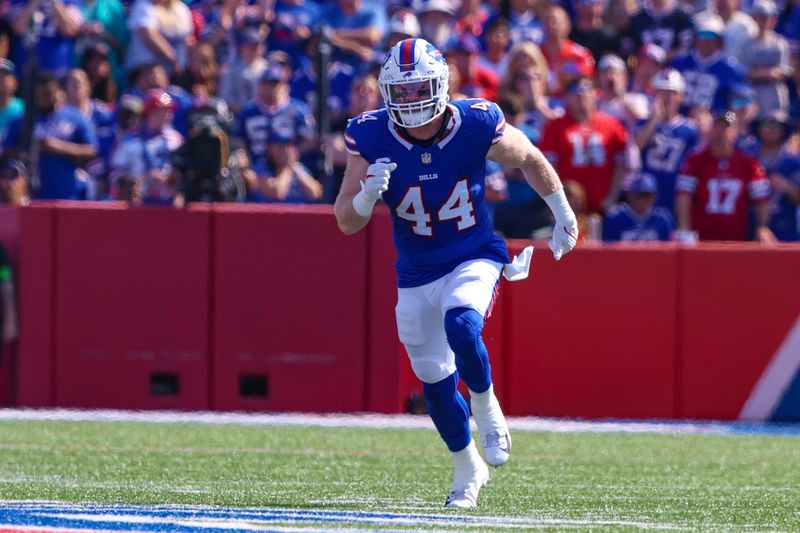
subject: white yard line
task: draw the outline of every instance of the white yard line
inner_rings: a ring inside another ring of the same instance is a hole
[[[429,417],[416,415],[350,414],[262,413],[150,411],[46,409],[0,409],[0,421],[63,421],[165,423],[232,424],[260,426],[300,426],[366,428],[422,429],[434,429]],[[760,434],[791,434],[800,436],[800,428],[762,424],[749,424],[716,422],[666,421],[630,421],[610,420],[594,421],[529,417],[509,417],[509,425],[512,430],[519,431],[569,433],[591,432],[596,433],[674,434],[730,434],[737,433]]]

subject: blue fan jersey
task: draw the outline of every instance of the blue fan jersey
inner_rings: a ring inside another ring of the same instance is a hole
[[[345,133],[346,148],[350,154],[362,156],[371,164],[380,158],[388,158],[397,165],[383,198],[392,216],[394,241],[398,254],[396,267],[399,288],[422,286],[444,276],[466,260],[488,259],[504,264],[510,261],[504,240],[494,234],[485,199],[486,155],[491,146],[500,140],[505,130],[505,119],[496,104],[479,99],[450,102],[445,113],[446,127],[433,144],[416,142],[389,118],[386,110],[369,111],[351,119]]]
[[[656,178],[658,186],[656,205],[672,211],[675,197],[675,185],[677,174],[689,153],[697,147],[699,140],[699,134],[696,126],[682,117],[668,123],[663,121],[655,130],[649,142],[641,151],[641,161],[642,169],[651,174]],[[640,121],[638,127],[642,127],[647,121]]]
[[[672,233],[675,229],[675,222],[672,216],[665,208],[655,207],[645,215],[639,215],[626,204],[619,204],[610,210],[603,222],[603,241],[610,242],[620,241],[624,242],[639,241],[666,241],[670,239]]]
[[[272,136],[295,139],[298,143],[302,140],[313,138],[315,126],[312,113],[304,102],[291,98],[283,103],[269,107],[264,106],[257,101],[252,101],[243,108],[239,115],[236,137],[244,140],[252,160],[256,160],[264,154]]]
[[[745,77],[742,68],[734,58],[721,53],[706,59],[701,59],[694,51],[675,57],[670,66],[681,72],[686,82],[686,88],[682,103],[681,110],[684,114],[694,107],[699,107],[716,111],[728,110],[731,94],[736,91],[740,90],[745,83]]]

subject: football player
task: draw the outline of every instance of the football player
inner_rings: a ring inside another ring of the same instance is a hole
[[[557,260],[574,247],[578,236],[577,222],[555,170],[519,130],[507,124],[496,104],[479,98],[448,103],[448,67],[440,51],[423,39],[407,39],[396,44],[388,53],[380,69],[379,84],[386,109],[365,112],[351,119],[345,134],[348,159],[343,184],[334,208],[338,224],[346,235],[360,231],[369,222],[373,207],[381,197],[390,209],[397,252],[398,300],[396,314],[399,337],[405,346],[414,372],[422,382],[429,414],[454,458],[453,486],[445,505],[449,507],[475,507],[479,492],[489,479],[488,469],[471,438],[468,407],[457,389],[459,375],[466,383],[486,462],[496,467],[506,463],[512,444],[504,416],[493,390],[488,354],[481,337],[485,318],[490,314],[501,273],[510,281],[527,277],[532,247],[511,262],[504,241],[493,233],[485,200],[486,158],[520,170],[554,212],[556,223],[550,246]]]

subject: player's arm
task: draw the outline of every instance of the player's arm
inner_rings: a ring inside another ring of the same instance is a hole
[[[363,228],[368,222],[375,204],[382,193],[388,189],[390,174],[397,167],[387,159],[381,158],[371,165],[361,156],[348,153],[347,163],[341,188],[335,203],[334,210],[338,225],[341,231],[348,235],[355,233]]]
[[[509,124],[501,138],[488,150],[487,158],[506,166],[520,169],[530,185],[545,201],[553,213],[556,221],[554,232],[550,245],[556,259],[560,259],[561,255],[572,250],[577,242],[578,228],[576,217],[566,198],[562,184],[555,170],[540,150],[534,146],[522,132]]]

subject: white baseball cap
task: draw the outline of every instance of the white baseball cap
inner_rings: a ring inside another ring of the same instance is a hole
[[[412,38],[416,38],[420,36],[421,30],[419,22],[416,16],[413,12],[405,10],[400,10],[393,15],[389,23],[389,29],[390,33],[398,33],[406,35]]]
[[[685,82],[683,77],[680,72],[674,69],[667,68],[659,71],[654,76],[652,80],[652,87],[656,90],[660,90],[673,91],[683,93],[685,89]]]
[[[598,70],[604,70],[610,68],[617,70],[626,71],[626,67],[625,63],[619,56],[612,54],[608,54],[603,56],[600,60],[598,64]]]
[[[412,10],[419,14],[436,11],[444,12],[451,15],[455,15],[456,11],[456,6],[453,0],[414,0],[412,3]]]

